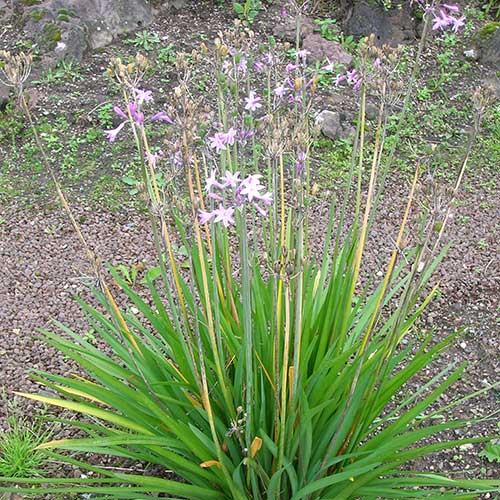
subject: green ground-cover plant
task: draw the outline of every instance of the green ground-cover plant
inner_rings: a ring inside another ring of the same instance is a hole
[[[46,423],[39,417],[31,421],[26,418],[18,415],[19,410],[11,407],[8,414],[7,421],[7,427],[1,430],[0,437],[0,476],[18,478],[31,478],[43,476],[45,472],[44,467],[48,461],[46,453],[42,450],[37,447],[51,438],[51,430],[47,430]]]
[[[129,44],[148,52],[152,51],[157,45],[161,43],[159,36],[155,33],[144,30],[143,32],[137,33],[135,37],[128,39],[124,40],[124,44]]]
[[[464,399],[441,406],[438,398],[464,374],[465,365],[448,364],[411,392],[406,385],[445,351],[460,332],[433,343],[431,334],[418,338],[418,320],[438,290],[428,282],[446,251],[442,241],[453,201],[426,215],[426,203],[411,246],[404,247],[425,154],[417,160],[406,200],[400,200],[403,216],[381,279],[360,280],[365,251],[385,179],[391,172],[397,140],[385,145],[388,110],[403,88],[392,70],[393,54],[367,40],[360,46],[360,66],[337,78],[338,84],[350,84],[361,93],[358,127],[344,194],[338,203],[333,200],[324,227],[323,252],[313,255],[310,242],[311,204],[319,189],[312,178],[313,132],[308,119],[319,79],[307,75],[306,54],[298,49],[294,63],[288,62],[285,48],[272,44],[260,53],[250,32],[231,31],[215,41],[213,52],[203,46],[188,59],[179,53],[175,62],[179,80],[168,108],[151,113],[155,95],[141,86],[148,62],[139,55],[132,66],[113,59],[109,73],[121,86],[124,103],[113,108],[122,123],[105,134],[114,143],[129,129],[137,146],[142,181],[138,187],[142,199],[147,201],[159,266],[145,273],[148,302],[116,268],[108,271],[130,302],[130,308],[119,308],[104,271],[73,216],[48,157],[45,164],[94,269],[98,285],[93,289],[99,308],[78,300],[88,317],[93,337],[107,344],[107,350],[57,322],[61,334],[43,330],[43,338],[81,366],[87,375],[70,377],[36,371],[33,377],[59,396],[23,394],[29,398],[80,414],[69,423],[87,437],[52,441],[39,446],[53,459],[81,467],[87,478],[0,478],[0,491],[33,494],[32,486],[44,484],[44,493],[89,493],[94,498],[152,498],[159,493],[190,499],[283,499],[473,498],[482,492],[497,492],[499,480],[466,480],[402,467],[423,456],[466,444],[490,441],[491,437],[436,439],[443,433],[475,422],[455,419],[448,412]],[[217,109],[207,111],[203,97],[193,98],[193,67],[204,57],[214,70],[209,96],[217,96]],[[154,474],[116,471],[84,460],[89,452],[155,465]],[[451,193],[457,195],[490,94],[485,91],[475,93],[476,112],[470,138]],[[7,56],[6,75],[17,89],[31,124],[33,119],[20,91],[29,58]],[[366,94],[377,94],[379,110],[371,148],[366,148]],[[166,127],[165,150],[153,152],[147,132],[151,125]],[[400,124],[401,130],[418,69],[417,65],[408,79]],[[353,213],[349,214],[349,199],[354,199]],[[156,180],[162,172],[163,190]],[[36,144],[43,145],[34,128]]]

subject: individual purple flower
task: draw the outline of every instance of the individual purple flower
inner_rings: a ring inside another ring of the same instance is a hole
[[[265,67],[263,63],[259,61],[256,61],[253,66],[254,70],[258,72],[262,72],[263,71]]]
[[[208,222],[213,218],[214,218],[216,214],[215,211],[209,212],[200,209],[198,212],[200,224],[204,224]]]
[[[144,121],[144,114],[140,111],[139,110],[138,105],[135,103],[128,103],[128,108],[132,117],[134,121],[137,125],[141,125]]]
[[[262,98],[256,95],[254,91],[250,91],[249,96],[245,98],[245,109],[250,111],[254,111],[261,107],[263,107],[262,106],[261,102]]]
[[[119,126],[114,129],[110,130],[105,130],[104,132],[109,142],[113,142],[115,141],[118,134],[124,126],[126,122],[122,122]]]
[[[338,74],[335,78],[334,82],[336,86],[339,86],[340,84],[341,83],[347,79],[346,75],[340,74]]]
[[[246,58],[242,56],[239,63],[238,62],[237,69],[240,74],[245,75],[247,70],[248,62]]]
[[[160,111],[151,117],[152,122],[153,121],[162,121],[169,124],[173,125],[175,123],[169,116],[165,111]]]
[[[224,142],[229,145],[234,145],[235,139],[237,135],[237,130],[232,127],[224,134],[222,134]]]
[[[286,5],[283,5],[281,11],[281,17],[285,18],[286,16],[287,18],[287,14]]]
[[[239,178],[240,172],[236,171],[234,174],[226,170],[225,175],[221,178],[224,182],[224,187],[228,187],[229,186],[233,188],[236,188],[241,181]]]
[[[375,68],[379,68],[381,65],[381,60],[378,56],[374,61],[373,63],[373,67]]]
[[[267,192],[263,195],[257,194],[255,197],[255,199],[264,203],[264,205],[269,206],[272,204],[272,194],[271,192]]]
[[[271,66],[273,65],[274,61],[274,60],[273,56],[271,52],[267,52],[263,57],[263,61],[266,65]]]
[[[464,26],[465,22],[465,17],[463,16],[459,18],[452,17],[452,25],[453,23],[452,29],[456,34],[460,28]]]
[[[328,64],[320,68],[321,70],[325,71],[329,71],[333,72],[335,68],[335,66],[334,62],[330,62],[329,60]]]
[[[218,132],[212,136],[208,138],[210,142],[209,141],[209,146],[213,149],[215,148],[217,153],[220,153],[220,151],[226,150],[226,141],[225,134]]]
[[[305,163],[307,156],[305,151],[299,151],[297,158],[297,161],[295,165],[296,171],[296,175],[301,175],[305,167]]]
[[[355,90],[359,90],[361,87],[363,80],[362,78],[358,78],[354,83],[353,88]]]
[[[254,133],[252,129],[243,127],[244,128],[241,128],[238,134],[238,137],[241,142],[245,143],[254,136]]]
[[[286,68],[285,68],[288,73],[295,71],[298,67],[298,65],[293,63],[288,63],[290,64],[287,64]]]
[[[210,192],[208,195],[210,198],[215,199],[215,200],[220,202],[224,201],[224,198],[216,193]]]
[[[286,89],[284,85],[283,84],[279,86],[278,86],[273,90],[273,94],[279,98],[281,98],[285,95],[286,91]]]
[[[266,210],[258,205],[259,204],[254,204],[254,207],[262,216],[266,216],[267,214]]]
[[[359,77],[356,69],[354,69],[352,70],[347,72],[346,74],[347,80],[349,84],[354,84],[358,81]]]
[[[119,106],[114,106],[113,109],[116,114],[122,118],[126,120],[128,120],[128,116],[124,113]]]
[[[449,11],[457,13],[460,11],[459,7],[456,5],[444,4],[441,6]]]
[[[143,90],[143,89],[134,88],[133,90],[135,97],[136,101],[138,102],[139,106],[143,104],[145,102],[149,102],[153,100],[152,93],[152,91]]]
[[[161,150],[160,150],[156,153],[152,153],[154,154],[148,153],[146,158],[147,158],[153,167],[154,168],[156,168],[157,163],[159,159],[164,157],[165,156],[163,151]]]
[[[234,208],[230,207],[226,208],[220,205],[218,209],[215,210],[215,217],[214,222],[222,222],[225,227],[227,227],[231,224],[235,223],[233,215],[234,215]]]
[[[210,192],[212,186],[214,186],[222,190],[225,186],[216,179],[214,169],[211,173],[210,178],[209,176],[206,180],[205,188],[207,192]]]
[[[309,51],[305,49],[301,49],[296,52],[296,56],[304,63],[306,62],[307,56],[307,55],[311,53]]]

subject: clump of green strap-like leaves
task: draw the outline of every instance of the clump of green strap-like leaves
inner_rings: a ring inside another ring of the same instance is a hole
[[[498,490],[500,481],[454,479],[401,467],[423,456],[468,443],[485,441],[489,438],[434,440],[441,432],[470,424],[444,416],[453,405],[439,408],[438,398],[464,373],[465,366],[448,365],[415,390],[405,391],[406,384],[446,350],[457,334],[433,344],[430,334],[418,342],[413,334],[418,319],[437,290],[425,288],[444,252],[423,232],[414,249],[401,249],[418,183],[418,169],[409,190],[400,229],[382,281],[361,285],[359,280],[365,244],[375,215],[377,178],[386,176],[395,146],[383,162],[385,123],[391,87],[390,78],[381,83],[380,113],[371,158],[365,158],[365,106],[368,83],[361,85],[359,123],[349,183],[341,205],[333,204],[325,224],[323,252],[317,258],[310,253],[308,237],[310,197],[318,190],[311,182],[311,141],[308,123],[310,93],[315,91],[316,79],[309,80],[298,58],[292,88],[297,105],[279,107],[271,96],[278,63],[261,72],[268,90],[263,102],[267,118],[257,126],[252,114],[242,110],[242,101],[254,84],[250,57],[245,75],[236,72],[242,61],[243,46],[236,38],[228,40],[239,50],[229,51],[224,39],[216,43],[214,67],[221,68],[226,60],[225,72],[217,71],[218,118],[225,130],[236,122],[255,131],[245,146],[238,140],[214,159],[201,148],[199,106],[188,92],[190,65],[183,55],[176,57],[180,78],[172,109],[177,135],[173,151],[183,159],[182,175],[188,203],[167,203],[156,182],[157,159],[153,160],[144,125],[129,117],[142,162],[143,194],[149,201],[153,232],[159,255],[159,268],[146,274],[148,302],[118,272],[110,271],[134,308],[120,309],[94,259],[100,286],[95,291],[99,309],[80,301],[96,334],[109,346],[105,352],[60,323],[61,334],[44,331],[44,339],[82,367],[88,375],[71,377],[36,372],[35,378],[60,396],[24,394],[29,398],[70,410],[82,416],[68,422],[88,437],[55,441],[42,445],[53,459],[79,466],[86,474],[79,479],[1,479],[0,490],[32,495],[33,485],[45,483],[44,493],[91,493],[93,498],[147,499],[161,493],[188,499],[246,499],[473,498],[480,492]],[[217,166],[223,171],[255,173],[258,166],[274,192],[268,218],[258,220],[251,206],[236,211],[236,228],[199,223],[198,210],[206,208],[200,179]],[[140,57],[133,66],[114,61],[112,73],[122,84],[127,103],[147,63]],[[127,469],[104,468],[84,460],[87,453],[113,456],[127,464]],[[351,187],[356,194],[354,223],[346,224]],[[181,265],[173,249],[174,240],[189,250]],[[135,463],[154,465],[154,473],[130,471]],[[365,47],[364,60],[368,68],[369,50]],[[209,57],[203,51],[190,58]],[[276,46],[272,57],[280,57]]]

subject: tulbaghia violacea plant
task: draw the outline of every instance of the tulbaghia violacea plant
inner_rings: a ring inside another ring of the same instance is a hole
[[[111,269],[112,275],[134,308],[120,309],[111,295],[94,290],[102,309],[80,302],[92,326],[109,348],[103,351],[60,323],[64,336],[45,331],[43,337],[86,370],[86,377],[69,377],[37,372],[34,377],[58,396],[24,394],[29,398],[82,414],[69,422],[87,436],[42,444],[53,459],[81,467],[85,478],[0,479],[0,490],[33,495],[32,485],[43,484],[45,494],[72,492],[91,494],[93,498],[147,499],[162,495],[190,499],[266,500],[416,498],[474,498],[478,493],[498,491],[499,480],[469,480],[446,477],[446,471],[418,471],[402,466],[428,454],[470,443],[485,442],[489,437],[451,439],[437,435],[472,423],[453,419],[446,413],[459,402],[440,407],[439,396],[461,376],[465,366],[447,365],[419,387],[405,392],[406,384],[449,346],[458,332],[435,344],[430,334],[419,342],[417,321],[438,289],[426,286],[441,257],[439,236],[423,231],[414,248],[403,248],[418,185],[418,165],[403,208],[403,217],[381,281],[360,282],[361,266],[378,199],[376,178],[389,175],[393,148],[383,155],[388,105],[402,93],[387,65],[391,59],[384,50],[364,44],[361,67],[346,77],[358,83],[361,103],[351,171],[340,208],[333,203],[325,223],[322,254],[313,255],[309,241],[310,205],[317,190],[311,173],[312,135],[309,120],[317,79],[306,72],[307,54],[298,52],[292,62],[285,58],[286,47],[273,46],[251,51],[252,37],[227,33],[216,40],[213,57],[205,47],[190,56],[193,62],[206,57],[215,69],[212,93],[218,96],[216,110],[209,110],[189,92],[194,72],[183,54],[177,56],[179,81],[167,110],[154,109],[154,97],[139,78],[145,63],[141,58],[131,68],[115,61],[111,72],[122,86],[124,104],[114,109],[121,120],[120,131],[106,134],[118,141],[127,124],[135,137],[143,178],[142,198],[147,200],[159,265],[147,273],[141,294]],[[365,158],[365,107],[367,91],[378,95],[380,106],[371,158]],[[162,152],[152,153],[145,125],[149,115],[168,124]],[[127,469],[103,467],[77,454],[88,453],[127,458]],[[156,182],[158,170],[168,164],[179,189],[174,198]],[[488,96],[478,93],[475,134]],[[356,200],[353,223],[346,224],[351,190]],[[187,248],[187,256],[179,263],[173,244]],[[471,141],[455,189],[456,193],[470,153]],[[362,173],[366,167],[369,179],[366,186]]]

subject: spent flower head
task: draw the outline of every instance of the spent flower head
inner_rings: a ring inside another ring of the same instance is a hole
[[[5,51],[0,51],[0,58],[3,62],[3,66],[0,64],[0,69],[3,76],[0,80],[4,84],[9,87],[13,87],[21,91],[23,85],[29,77],[31,72],[33,59],[31,54],[22,52],[16,55],[4,50]]]

